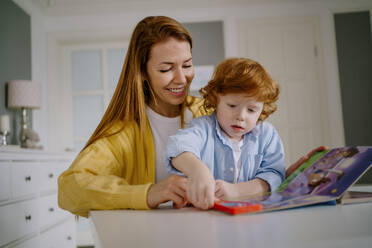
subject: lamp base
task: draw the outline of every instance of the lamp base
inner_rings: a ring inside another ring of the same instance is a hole
[[[27,142],[26,144],[27,139],[26,134],[26,130],[28,127],[28,121],[27,110],[26,108],[22,108],[22,116],[21,121],[22,121],[21,125],[20,142],[20,147],[23,148],[27,148]]]

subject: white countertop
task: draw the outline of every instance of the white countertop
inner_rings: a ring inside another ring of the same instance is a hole
[[[21,148],[20,146],[14,145],[8,145],[6,146],[0,146],[0,161],[19,160],[25,159],[26,160],[36,160],[45,159],[46,157],[51,158],[51,157],[55,159],[67,159],[71,160],[76,157],[77,153],[73,152],[53,152],[45,150],[35,149]]]
[[[91,211],[91,223],[94,230],[94,237],[96,241],[96,247],[110,248],[121,247],[167,247],[186,248],[209,247],[269,247],[281,247],[285,248],[296,247],[343,247],[348,248],[371,247],[372,241],[372,203],[365,203],[361,204],[341,205],[334,206],[330,205],[313,206],[272,212],[231,216],[215,210],[203,211],[193,208],[173,209],[168,205],[163,205],[159,209],[149,210],[135,210]]]

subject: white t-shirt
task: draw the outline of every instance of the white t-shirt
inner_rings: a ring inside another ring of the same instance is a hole
[[[241,149],[243,145],[243,141],[245,140],[241,139],[240,141],[236,141],[232,139],[224,132],[221,133],[223,134],[230,143],[230,147],[232,148],[233,152],[234,163],[235,171],[234,178],[234,182],[235,184],[238,180],[240,174],[241,168]]]
[[[154,141],[155,151],[155,182],[158,182],[166,178],[171,175],[167,170],[165,166],[163,155],[166,147],[169,136],[176,134],[178,130],[181,126],[180,120],[180,116],[171,118],[162,116],[151,109],[150,107],[146,106],[146,111],[147,115],[151,128]],[[186,109],[184,117],[185,121],[185,127],[190,123],[193,117],[190,110]]]
[[[233,151],[234,162],[235,168],[234,183],[236,183],[240,174],[241,168],[241,148],[243,145],[243,139],[239,140],[241,141],[236,141],[229,138],[229,139],[231,142],[232,147]]]

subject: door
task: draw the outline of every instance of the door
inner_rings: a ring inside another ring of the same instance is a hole
[[[279,96],[278,110],[267,120],[273,124],[278,131],[284,144],[287,165],[293,162],[316,146],[327,143],[326,131],[327,123],[324,111],[324,100],[323,93],[325,88],[320,76],[320,64],[318,38],[318,26],[315,19],[304,17],[294,18],[278,18],[259,20],[238,20],[238,45],[241,56],[251,58],[262,64],[275,80],[279,83],[281,92]]]

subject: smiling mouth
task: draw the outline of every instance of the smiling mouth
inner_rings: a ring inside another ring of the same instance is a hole
[[[186,87],[182,87],[180,88],[167,88],[167,89],[170,93],[172,95],[176,97],[183,97],[185,95],[186,89],[185,91]]]
[[[183,92],[185,88],[183,87],[181,88],[169,88],[167,89],[173,93],[177,93],[175,94]]]

